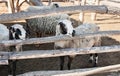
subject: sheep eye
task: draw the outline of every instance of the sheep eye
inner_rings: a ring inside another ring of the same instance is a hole
[[[73,30],[72,35],[74,37],[76,32],[77,31]]]

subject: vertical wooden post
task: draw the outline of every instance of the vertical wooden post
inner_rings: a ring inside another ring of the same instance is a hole
[[[98,14],[94,13],[91,13],[91,20],[96,20],[96,15]],[[99,5],[99,0],[95,0],[94,4],[97,5]]]
[[[8,75],[16,76],[16,68],[17,60],[7,60],[9,61],[8,70]]]
[[[16,76],[16,70],[17,60],[12,60],[12,75],[15,76]],[[22,45],[16,45],[16,51],[21,51],[22,49]]]
[[[74,0],[73,3],[75,5],[81,5],[80,2],[80,0]]]
[[[79,20],[82,22],[84,22],[84,13],[82,11],[79,15]],[[81,5],[85,5],[86,1],[87,0],[82,0]]]
[[[52,0],[48,0],[48,4],[49,6],[52,2]]]
[[[10,13],[14,13],[15,12],[14,1],[15,0],[8,0],[8,12]]]
[[[16,76],[16,68],[17,60],[12,60],[12,75],[15,76]]]
[[[29,0],[31,5],[38,6],[43,6],[43,4],[41,0]]]

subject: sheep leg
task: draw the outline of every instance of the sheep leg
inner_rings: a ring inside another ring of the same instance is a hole
[[[92,66],[96,67],[98,63],[98,55],[99,54],[95,53],[94,58],[94,65]]]
[[[14,51],[15,50],[15,46],[10,46],[9,49],[10,47],[10,52]]]
[[[94,59],[94,58],[93,54],[90,54],[90,57],[89,62],[92,63]]]
[[[64,58],[66,57],[62,56],[60,58],[60,70],[63,70],[64,62]]]
[[[11,74],[14,76],[16,76],[16,68],[17,60],[9,60],[8,71],[8,72],[11,76]]]
[[[36,32],[36,36],[38,37],[42,37],[40,33],[38,32]],[[36,47],[40,47],[40,44],[36,44]]]
[[[8,74],[11,75],[12,74],[12,70],[10,69],[12,69],[11,65],[12,63],[11,62],[13,61],[9,60],[7,61],[9,61],[8,70]]]
[[[13,60],[12,67],[12,75],[15,76],[16,76],[16,68],[17,60]]]
[[[68,65],[68,70],[72,69],[71,68],[71,64],[74,58],[75,57],[68,56],[68,62],[67,67]]]
[[[17,45],[16,48],[17,53],[18,51],[22,51],[22,45]]]

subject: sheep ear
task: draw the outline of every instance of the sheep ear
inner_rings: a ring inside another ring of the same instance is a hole
[[[15,32],[15,29],[12,27],[10,27],[9,30],[12,30],[10,31]]]
[[[72,35],[74,37],[76,32],[77,31],[73,30]]]
[[[63,25],[63,23],[61,22],[59,22],[59,25]]]

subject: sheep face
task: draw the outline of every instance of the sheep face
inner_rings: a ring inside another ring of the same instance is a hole
[[[12,27],[10,27],[10,31],[11,37],[10,35],[11,38],[9,39],[20,39],[20,37],[22,34],[21,35],[21,30],[18,28],[16,29]]]
[[[9,30],[10,32],[10,38],[11,40],[16,39],[25,39],[26,35],[26,32],[22,26],[23,25],[16,24],[12,26],[11,26]]]
[[[63,20],[59,21],[58,26],[56,26],[56,35],[67,35],[74,36],[75,34],[75,30],[73,29],[72,22],[68,20]]]

